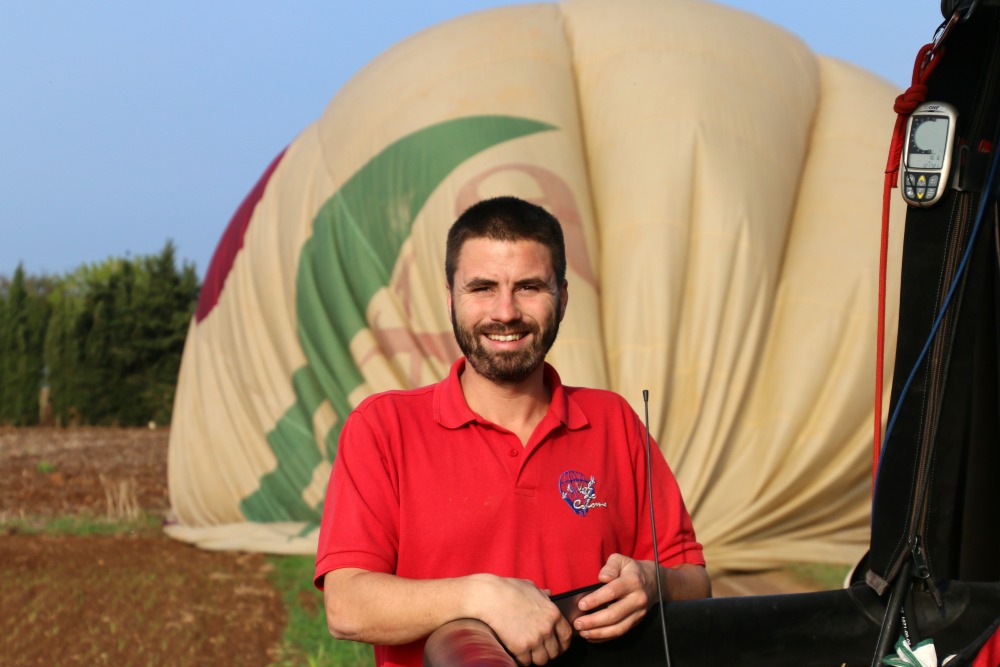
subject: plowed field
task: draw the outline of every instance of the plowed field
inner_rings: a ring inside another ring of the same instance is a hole
[[[0,535],[0,662],[7,665],[268,665],[275,661],[285,623],[285,608],[267,577],[268,562],[259,554],[206,552],[166,538],[154,526],[168,511],[166,476],[167,431],[142,429],[0,429],[0,516],[8,527]],[[65,517],[84,527],[73,531],[86,533],[110,516],[118,520],[148,516],[134,530],[115,535],[30,534],[32,526]]]

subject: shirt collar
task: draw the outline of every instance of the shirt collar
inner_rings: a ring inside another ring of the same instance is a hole
[[[435,387],[434,400],[434,419],[445,428],[455,429],[480,419],[468,406],[461,388],[460,375],[465,370],[466,359],[462,357],[454,362],[447,377]],[[546,385],[550,388],[552,396],[546,418],[554,418],[571,430],[581,429],[589,423],[583,411],[572,397],[572,388],[565,388],[556,370],[545,361],[544,366],[544,377]]]

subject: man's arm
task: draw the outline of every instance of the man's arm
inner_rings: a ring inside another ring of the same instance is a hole
[[[657,599],[656,571],[659,570],[664,602],[711,597],[711,583],[703,565],[683,564],[673,567],[662,567],[651,561],[638,561],[619,554],[613,554],[600,572],[598,578],[605,585],[579,601],[580,609],[587,611],[608,604],[606,608],[579,617],[574,624],[575,629],[588,641],[603,641],[621,636],[643,618]]]
[[[337,638],[386,645],[406,643],[423,638],[447,622],[461,618],[477,618],[492,628],[501,642],[519,663],[540,665],[556,657],[567,649],[572,632],[568,623],[544,592],[528,581],[483,574],[447,579],[416,580],[353,568],[330,571],[324,576],[324,596],[328,626],[332,635]]]

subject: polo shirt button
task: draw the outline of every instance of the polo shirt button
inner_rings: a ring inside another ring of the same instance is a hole
[[[519,454],[518,450],[514,449],[511,449],[509,453],[511,457],[517,457]]]

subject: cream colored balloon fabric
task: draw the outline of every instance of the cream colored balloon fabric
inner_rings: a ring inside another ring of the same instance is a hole
[[[564,224],[568,246],[571,303],[550,359],[567,383],[608,387],[624,395],[642,415],[642,389],[651,390],[651,429],[679,479],[712,570],[745,569],[803,560],[850,562],[867,544],[881,177],[893,122],[891,86],[849,65],[814,55],[790,34],[742,12],[694,0],[569,0],[491,10],[434,27],[385,52],[338,93],[322,116],[291,144],[224,240],[239,251],[212,261],[219,288],[208,289],[188,337],[172,424],[169,467],[171,499],[177,521],[167,532],[206,547],[310,553],[340,424],[350,409],[371,392],[434,382],[458,355],[444,305],[443,251],[445,231],[459,212],[481,197],[512,193],[548,206]],[[898,291],[899,235],[893,236],[890,295]],[[893,299],[887,330],[896,330]]]

